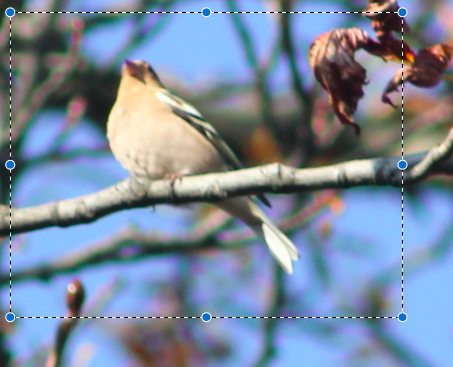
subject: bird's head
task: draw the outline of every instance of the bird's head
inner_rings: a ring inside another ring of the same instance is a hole
[[[161,86],[161,83],[156,73],[148,63],[144,61],[140,60],[135,60],[131,61],[126,59],[122,67],[122,77],[131,77],[147,85],[154,86]]]

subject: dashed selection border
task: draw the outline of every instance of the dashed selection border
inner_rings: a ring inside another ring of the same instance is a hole
[[[404,168],[401,171],[401,220],[401,259],[401,309],[404,313]],[[404,82],[403,84],[404,78],[404,17],[401,17],[402,25],[401,34],[402,40],[401,44],[402,44],[401,75],[402,80],[401,87],[401,125],[402,129],[401,144],[401,160],[404,161]]]
[[[399,319],[399,316],[212,316],[212,319]],[[55,12],[51,11],[18,11],[14,14],[203,14],[203,11],[59,11]],[[80,319],[200,319],[200,316],[71,316],[14,316],[18,319],[69,319],[73,318]],[[324,11],[320,12],[312,11],[291,11],[287,12],[275,11],[238,11],[234,12],[226,11],[210,11],[210,14],[373,14],[377,13],[382,14],[390,14],[396,12],[373,12],[357,11],[353,12],[343,11]],[[9,74],[10,78],[9,85],[9,139],[10,161],[12,158],[12,17],[9,17]],[[401,313],[404,314],[404,207],[404,171],[401,170],[402,189],[401,193],[402,197],[402,223],[401,232],[402,236],[401,257]],[[9,308],[10,314],[12,309],[12,171],[10,168],[10,219],[9,254],[9,260],[10,264],[9,271]],[[402,82],[401,98],[402,137],[401,152],[402,160],[404,160],[404,111],[403,107],[404,99],[404,86]],[[402,81],[404,80],[404,45],[403,41],[404,33],[404,18],[401,16],[402,26]]]
[[[12,160],[12,17],[9,17],[9,159]],[[10,229],[9,236],[9,310],[11,313],[12,307],[12,171],[10,168],[9,177],[9,225]]]
[[[51,11],[19,11],[15,14],[201,14],[203,11],[59,11],[55,12]],[[357,11],[353,12],[343,11],[323,11],[319,12],[313,11],[290,11],[286,12],[278,11],[238,11],[234,12],[230,11],[211,11],[212,14],[391,14],[396,12],[375,12]]]
[[[398,319],[398,316],[210,316],[214,319]],[[19,319],[200,319],[200,316],[15,316]]]

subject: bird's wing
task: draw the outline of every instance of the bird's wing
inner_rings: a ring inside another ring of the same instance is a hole
[[[224,160],[229,167],[233,169],[239,169],[244,167],[231,149],[221,137],[212,125],[206,121],[199,111],[193,106],[166,90],[163,89],[157,93],[157,97],[171,107],[174,113],[186,121],[202,134],[221,154]]]
[[[157,98],[171,107],[174,113],[190,124],[206,138],[217,150],[221,155],[228,167],[232,169],[238,169],[243,168],[242,164],[232,150],[220,136],[213,126],[208,122],[204,118],[198,110],[193,106],[165,89],[162,89],[157,92]],[[258,194],[257,196],[266,206],[271,207],[270,203],[263,194]]]

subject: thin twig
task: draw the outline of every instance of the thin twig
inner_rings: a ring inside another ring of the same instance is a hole
[[[144,258],[148,256],[178,252],[196,251],[211,248],[229,248],[233,246],[231,241],[227,244],[221,243],[215,239],[215,234],[219,232],[230,223],[231,218],[219,211],[214,213],[198,224],[190,233],[179,236],[158,235],[153,232],[142,233],[132,227],[126,228],[105,240],[91,245],[86,249],[76,251],[50,263],[15,272],[14,277],[16,283],[24,280],[37,279],[47,280],[54,276],[73,272],[95,264],[117,262],[128,262]],[[9,282],[9,275],[1,275],[0,284],[5,284]]]
[[[247,229],[223,233],[220,240],[216,238],[216,234],[223,231],[232,221],[231,217],[220,211],[215,211],[205,219],[200,221],[189,233],[179,236],[171,236],[157,235],[153,232],[149,233],[141,233],[131,227],[121,231],[102,241],[87,246],[88,250],[84,249],[78,250],[50,263],[36,265],[36,266],[15,272],[14,277],[15,283],[22,281],[37,279],[47,280],[53,277],[97,265],[116,262],[127,262],[144,259],[149,256],[165,254],[192,252],[212,248],[219,249],[228,249],[254,241],[255,237]],[[279,228],[283,229],[288,235],[305,227],[317,216],[321,214],[334,197],[334,192],[321,193],[312,204],[296,213],[292,216],[278,223]],[[9,284],[9,274],[0,276],[0,285]]]
[[[315,144],[316,140],[311,125],[313,110],[313,106],[314,100],[312,95],[306,91],[301,74],[299,71],[292,33],[291,20],[291,14],[280,14],[279,18],[280,30],[280,35],[283,52],[285,53],[288,63],[291,76],[291,84],[295,95],[299,102],[301,113],[301,122],[299,128],[299,132],[301,141],[299,146],[304,148],[299,150],[300,161],[298,166],[304,166],[308,159],[312,155],[315,148]],[[289,12],[292,10],[293,0],[283,0],[279,2],[279,10],[283,12]]]
[[[417,164],[411,169],[409,171],[409,175],[412,181],[418,181],[423,179],[429,175],[433,167],[443,161],[449,158],[453,152],[453,128],[451,128],[447,136],[443,142],[436,147],[430,150],[423,160]]]
[[[254,367],[264,367],[269,364],[272,358],[275,354],[276,347],[275,342],[275,337],[277,322],[278,319],[271,318],[263,319],[263,329],[264,343],[261,354],[258,360],[254,365]],[[279,316],[281,307],[283,303],[284,287],[284,275],[281,267],[274,261],[274,269],[272,289],[270,297],[270,303],[265,316]]]
[[[70,336],[73,332],[80,319],[76,318],[80,315],[85,296],[85,292],[83,287],[79,280],[75,280],[68,285],[66,296],[66,301],[68,309],[68,319],[64,319],[59,323],[55,339],[54,345],[50,353],[46,363],[46,367],[61,367],[62,365],[64,349]]]
[[[72,40],[67,55],[64,56],[64,60],[61,66],[53,69],[50,73],[49,78],[32,92],[30,92],[28,100],[24,101],[20,110],[18,111],[12,127],[12,140],[17,139],[24,131],[24,129],[31,120],[34,115],[38,112],[54,91],[58,89],[71,74],[75,68],[79,60],[79,50],[81,38],[81,34],[77,30],[72,33]],[[0,145],[4,144],[8,135],[0,137]]]
[[[254,74],[256,88],[260,98],[260,113],[265,126],[271,131],[276,138],[279,138],[279,133],[275,121],[273,113],[273,100],[268,85],[266,75],[269,71],[261,67],[258,59],[257,52],[252,40],[251,33],[243,22],[241,14],[238,14],[239,8],[235,0],[227,0],[228,7],[231,12],[232,19],[245,53],[247,61]],[[267,65],[273,65],[270,61]]]

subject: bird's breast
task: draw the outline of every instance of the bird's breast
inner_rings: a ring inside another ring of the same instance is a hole
[[[225,170],[225,165],[219,153],[211,143],[188,123],[179,117],[167,111],[160,111],[155,108],[145,109],[144,113],[137,113],[137,108],[118,107],[114,106],[108,120],[107,133],[110,147],[115,157],[132,176],[145,176],[151,179],[159,179],[169,175],[182,174],[189,174],[193,175]]]

